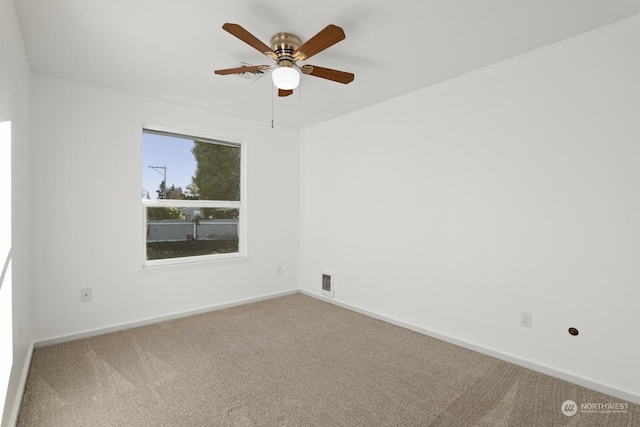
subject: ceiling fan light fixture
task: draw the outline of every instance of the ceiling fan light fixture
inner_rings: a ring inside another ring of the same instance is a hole
[[[284,66],[280,66],[273,70],[272,75],[272,79],[275,86],[279,89],[287,90],[291,90],[297,88],[299,84],[300,78],[300,73],[295,68],[291,67]]]
[[[239,75],[247,75],[256,73],[266,73],[266,70],[271,70],[273,84],[278,88],[278,97],[290,96],[299,85],[301,73],[320,78],[344,84],[348,84],[354,80],[354,74],[332,69],[309,65],[299,66],[297,62],[306,60],[345,39],[344,30],[336,25],[331,24],[303,43],[297,35],[284,32],[277,33],[272,36],[269,46],[262,42],[240,25],[232,23],[226,23],[221,27],[227,32],[276,62],[274,65],[260,65],[248,66],[243,64],[239,67],[215,70],[215,74],[222,75],[234,74]]]

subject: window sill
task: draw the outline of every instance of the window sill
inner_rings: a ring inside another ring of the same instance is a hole
[[[220,259],[213,259],[188,261],[165,264],[147,265],[141,267],[138,271],[141,273],[159,273],[164,272],[198,268],[203,268],[224,265],[243,263],[247,262],[251,259],[246,256],[238,255],[240,256]]]

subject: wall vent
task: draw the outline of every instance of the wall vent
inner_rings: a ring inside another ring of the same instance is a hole
[[[322,276],[322,282],[321,284],[322,294],[326,296],[333,297],[334,295],[334,278],[332,274],[328,273],[323,273]]]
[[[239,74],[234,74],[237,76],[255,81],[261,78],[268,70],[258,70],[256,71],[246,72]],[[252,66],[252,65],[242,62],[237,66],[240,67],[245,67]]]

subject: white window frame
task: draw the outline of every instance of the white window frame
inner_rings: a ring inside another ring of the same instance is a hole
[[[205,140],[224,145],[231,145],[239,147],[240,151],[240,201],[158,199],[142,199],[141,215],[142,219],[142,245],[141,249],[143,269],[151,270],[156,267],[179,266],[226,263],[248,260],[247,215],[247,141],[209,136],[200,132],[184,131],[155,126],[143,125],[140,137],[141,144],[144,131],[160,132],[198,140]],[[151,260],[147,260],[147,209],[155,207],[189,207],[238,209],[238,252],[221,254],[181,257]]]

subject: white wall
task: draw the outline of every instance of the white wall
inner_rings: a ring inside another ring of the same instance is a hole
[[[259,123],[200,109],[38,74],[32,74],[33,103],[32,107],[34,271],[33,280],[34,339],[40,341],[211,307],[297,289],[299,257],[299,147],[299,132],[282,128],[271,129],[268,123]],[[144,238],[141,222],[141,134],[143,123],[192,133],[248,141],[249,262],[222,265],[164,270],[152,273],[141,271],[141,246]],[[92,301],[80,303],[80,290],[84,287],[93,287]],[[277,266],[282,266],[282,275],[276,275]],[[83,223],[91,232],[82,232]]]
[[[640,79],[640,16],[580,36],[301,131],[301,289],[320,294],[320,271],[329,269],[336,275],[335,300],[516,360],[576,379],[640,403],[640,339],[640,261]],[[533,329],[519,327],[520,311],[533,313]],[[566,330],[577,326],[581,335],[572,338]]]
[[[30,195],[30,153],[29,130],[30,86],[30,75],[28,62],[14,4],[9,0],[0,0],[0,122],[11,121],[12,135],[12,186],[11,215],[12,219],[11,269],[5,277],[2,286],[12,286],[13,302],[12,306],[13,344],[13,365],[7,393],[6,403],[0,400],[0,407],[4,406],[1,425],[12,423],[17,413],[25,364],[30,357],[31,327],[30,280],[30,250],[31,234],[29,229]],[[0,272],[7,258],[4,245],[0,258]],[[11,349],[2,347],[1,351],[10,353]]]

